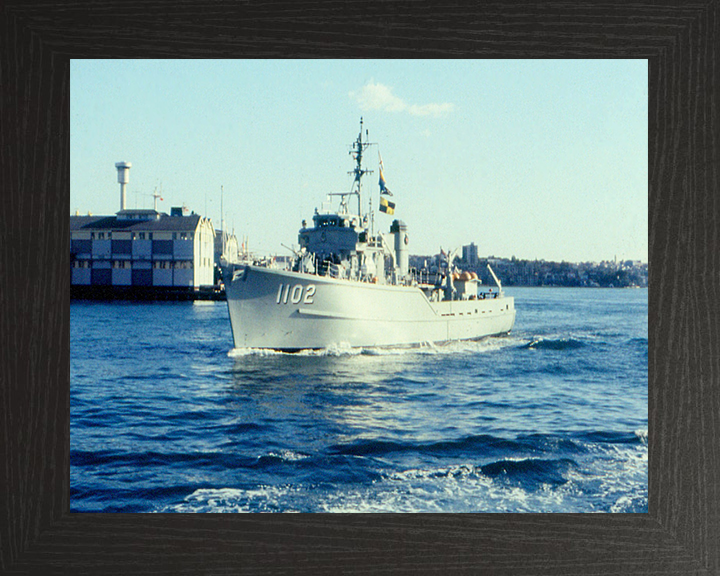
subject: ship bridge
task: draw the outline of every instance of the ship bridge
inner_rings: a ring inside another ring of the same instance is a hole
[[[313,217],[314,226],[312,228],[304,227],[299,231],[298,240],[300,247],[322,259],[334,256],[345,259],[364,250],[364,246],[367,241],[367,235],[364,230],[356,227],[357,217],[339,214],[316,214]]]

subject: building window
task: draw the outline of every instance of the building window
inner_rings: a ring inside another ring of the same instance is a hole
[[[154,239],[153,238],[153,233],[149,233],[148,235],[150,240]]]
[[[91,239],[95,239],[95,232],[91,232]]]
[[[144,232],[140,232],[139,235],[139,239],[144,240],[145,238],[145,234]]]
[[[102,232],[100,232],[98,236],[98,239],[104,239],[105,234]]]
[[[173,240],[176,240],[177,238],[177,233],[175,232],[173,232],[172,236]]]
[[[136,235],[133,231],[131,234],[131,239],[134,240],[136,239]]]

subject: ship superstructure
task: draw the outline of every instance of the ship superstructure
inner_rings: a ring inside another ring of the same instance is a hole
[[[510,332],[515,320],[514,298],[505,295],[500,282],[490,270],[497,286],[484,287],[475,273],[460,272],[453,267],[454,255],[446,255],[443,268],[435,274],[409,269],[409,227],[402,221],[395,218],[387,232],[375,231],[375,213],[370,195],[364,211],[362,178],[373,171],[363,168],[363,160],[370,143],[363,135],[362,118],[360,132],[350,151],[355,162],[352,187],[349,192],[332,194],[339,201],[334,211],[315,211],[311,227],[304,221],[298,236],[299,247],[288,270],[240,262],[223,262],[223,273],[235,348],[267,348],[290,351],[348,345],[353,347],[410,346],[464,339],[473,339]],[[394,206],[386,197],[391,195],[385,184],[381,164],[380,169],[380,210],[392,215]]]

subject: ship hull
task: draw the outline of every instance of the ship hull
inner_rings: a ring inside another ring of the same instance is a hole
[[[411,287],[371,284],[248,265],[230,265],[223,269],[227,302],[235,348],[266,348],[287,351],[328,348],[335,345],[357,347],[413,346],[457,340],[475,339],[509,332],[515,322],[514,298],[504,296],[492,299],[431,302],[419,287]]]

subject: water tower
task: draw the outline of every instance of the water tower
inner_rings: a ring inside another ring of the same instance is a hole
[[[115,166],[118,172],[118,181],[121,186],[121,210],[126,210],[126,186],[129,181],[129,171],[131,167],[131,163],[127,162],[119,162],[115,164]]]

